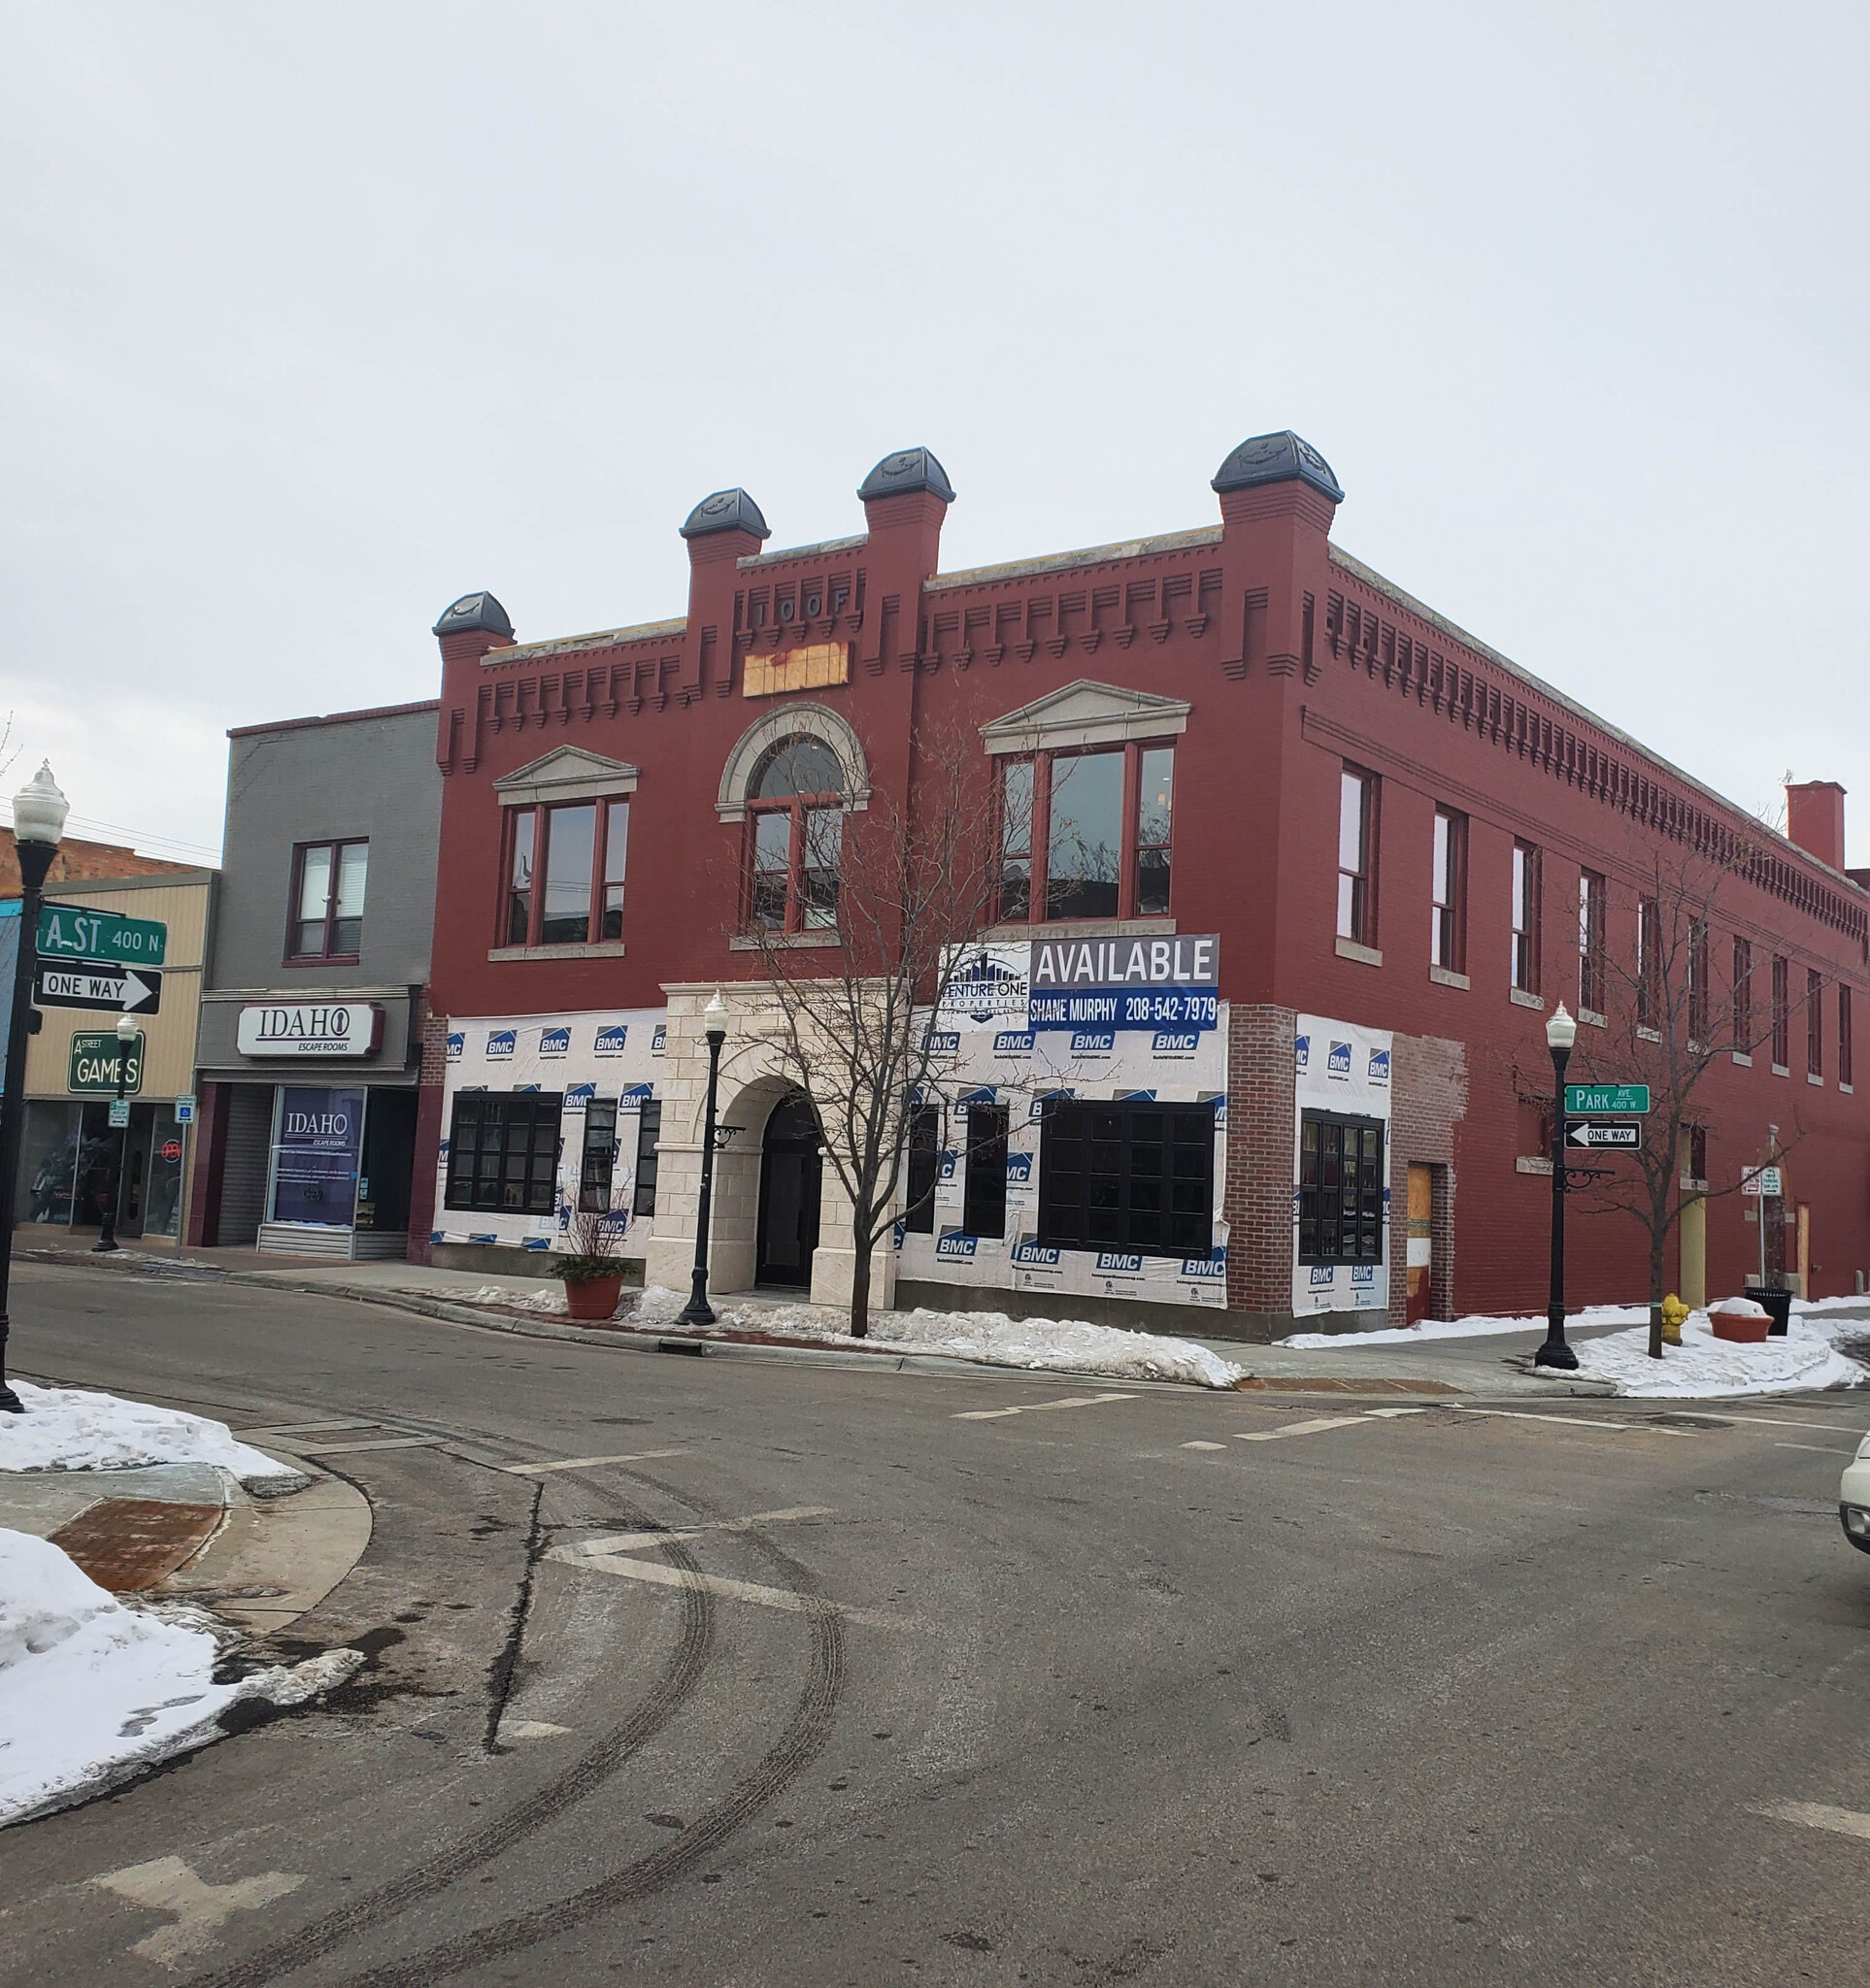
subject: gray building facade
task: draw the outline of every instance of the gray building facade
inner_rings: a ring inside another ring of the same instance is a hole
[[[264,1252],[354,1258],[403,1257],[413,1231],[425,1239],[429,1214],[413,1169],[439,847],[441,782],[434,752],[437,704],[429,701],[231,730],[223,867],[202,999],[197,1057],[199,1109],[188,1241],[196,1246],[250,1244]]]

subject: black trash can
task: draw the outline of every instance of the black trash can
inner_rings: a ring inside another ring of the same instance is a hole
[[[1746,1288],[1743,1295],[1748,1299],[1758,1304],[1770,1314],[1772,1322],[1769,1328],[1769,1337],[1784,1337],[1787,1335],[1793,1295],[1791,1291],[1750,1286]]]

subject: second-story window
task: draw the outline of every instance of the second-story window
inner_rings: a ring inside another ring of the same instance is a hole
[[[1736,934],[1733,943],[1731,1007],[1733,1050],[1749,1056],[1753,1048],[1752,961],[1750,941]]]
[[[1346,765],[1341,775],[1338,859],[1337,937],[1357,944],[1374,946],[1376,927],[1375,862],[1378,786],[1375,776]]]
[[[1465,923],[1466,816],[1438,807],[1434,818],[1431,891],[1432,903],[1431,964],[1453,973],[1465,972]]]
[[[628,802],[622,799],[508,810],[508,886],[501,931],[503,944],[512,946],[573,944],[622,939]]]
[[[1637,939],[1636,1019],[1639,1028],[1657,1030],[1660,1025],[1664,990],[1659,904],[1654,899],[1639,900]]]
[[[288,957],[294,961],[354,962],[359,958],[368,859],[367,840],[303,845],[295,852],[295,879]]]
[[[1580,875],[1578,945],[1579,957],[1579,1001],[1582,1011],[1602,1014],[1605,995],[1605,927],[1606,880],[1601,875],[1586,870]]]
[[[1852,990],[1848,985],[1840,984],[1838,988],[1838,1080],[1841,1087],[1850,1088],[1853,1083],[1853,1066],[1852,1009]]]
[[[1687,1032],[1691,1044],[1698,1046],[1707,1044],[1711,1017],[1710,981],[1711,975],[1709,934],[1706,922],[1696,921],[1690,929],[1687,955]]]
[[[1537,847],[1516,841],[1513,853],[1512,889],[1511,986],[1520,992],[1535,993],[1539,990],[1540,916],[1541,908],[1540,856]]]
[[[842,855],[844,772],[833,749],[817,738],[803,736],[781,742],[766,752],[751,780],[748,818],[748,919],[754,926],[777,932],[835,931],[837,925],[839,879]]]
[[[1807,1076],[1821,1079],[1823,1072],[1822,977],[1817,969],[1808,969],[1806,977],[1807,1037]]]
[[[1173,746],[1131,743],[1111,749],[1047,752],[1002,762],[999,795],[999,871],[995,916],[1003,922],[1163,915],[1170,907],[1174,758]],[[1043,898],[1035,891],[1034,875],[1044,878]]]
[[[1790,1017],[1790,964],[1784,956],[1774,956],[1772,963],[1772,1021],[1771,1057],[1773,1065],[1784,1073],[1789,1066]]]

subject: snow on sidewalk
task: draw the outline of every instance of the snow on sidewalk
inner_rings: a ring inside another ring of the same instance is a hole
[[[1620,1395],[1657,1398],[1710,1398],[1860,1385],[1868,1376],[1864,1368],[1836,1349],[1837,1336],[1862,1330],[1860,1322],[1829,1320],[1794,1312],[1786,1337],[1740,1344],[1715,1337],[1706,1311],[1692,1312],[1683,1326],[1683,1345],[1666,1347],[1661,1361],[1649,1358],[1647,1310],[1641,1327],[1576,1343],[1580,1377],[1612,1381]]]
[[[0,1471],[98,1471],[158,1463],[198,1462],[225,1470],[256,1496],[296,1488],[306,1481],[301,1474],[233,1438],[227,1425],[180,1411],[87,1390],[41,1387],[16,1380],[24,1414],[0,1414]]]
[[[1305,1350],[1348,1350],[1375,1346],[1423,1343],[1436,1341],[1537,1331],[1543,1336],[1546,1326],[1545,1316],[1475,1314],[1453,1320],[1425,1320],[1415,1326],[1336,1333],[1297,1333],[1277,1342],[1285,1346]],[[1647,1323],[1649,1313],[1648,1305],[1586,1308],[1570,1313],[1568,1323],[1572,1328]]]
[[[124,1606],[88,1578],[57,1545],[35,1537],[0,1529],[0,1827],[87,1798],[158,1762],[220,1737],[219,1716],[237,1701],[257,1696],[280,1706],[294,1705],[344,1682],[364,1661],[357,1649],[332,1650],[291,1667],[273,1667],[233,1683],[216,1684],[217,1639],[208,1629]]]
[[[867,1342],[851,1338],[845,1311],[809,1304],[715,1302],[714,1304],[719,1325],[852,1348],[886,1345],[894,1352],[943,1355],[1030,1371],[1052,1371],[1109,1378],[1168,1380],[1226,1389],[1249,1373],[1194,1342],[1086,1322],[1013,1317],[993,1311],[873,1310]],[[674,1324],[687,1295],[654,1285],[643,1291],[631,1322],[649,1325]]]

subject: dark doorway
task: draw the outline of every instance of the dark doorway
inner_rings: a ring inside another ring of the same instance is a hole
[[[793,1092],[773,1109],[764,1134],[758,1207],[756,1283],[808,1289],[818,1233],[821,1181],[820,1137],[815,1110],[803,1093]]]

